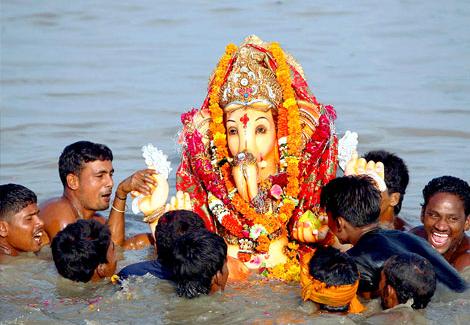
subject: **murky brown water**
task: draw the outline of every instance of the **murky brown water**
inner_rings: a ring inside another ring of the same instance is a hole
[[[135,170],[145,166],[139,148],[150,141],[166,152],[176,169],[179,155],[176,142],[180,114],[190,108],[199,106],[204,98],[207,79],[228,42],[240,43],[245,36],[254,33],[266,40],[276,40],[295,56],[303,66],[312,89],[321,102],[335,105],[338,112],[337,131],[354,130],[360,134],[360,152],[381,148],[395,152],[405,159],[410,169],[411,181],[401,214],[412,224],[418,224],[421,189],[433,177],[449,174],[469,180],[470,134],[470,40],[469,27],[470,5],[464,1],[431,2],[427,1],[363,1],[359,3],[282,1],[260,1],[255,4],[242,2],[176,1],[166,4],[146,0],[138,2],[115,2],[3,0],[1,4],[0,125],[0,183],[16,182],[33,189],[41,201],[62,193],[57,168],[58,155],[67,144],[83,139],[109,144],[115,155],[116,181],[120,181]],[[186,323],[195,322],[218,323],[284,323],[365,321],[364,317],[345,319],[334,316],[311,316],[308,305],[301,304],[299,286],[253,279],[246,285],[230,285],[224,294],[188,302],[176,297],[170,284],[151,278],[133,280],[123,292],[107,284],[81,286],[58,278],[46,250],[39,258],[27,255],[0,265],[0,321],[8,323],[114,323],[121,322]],[[412,313],[409,322],[452,323],[470,323],[469,294],[454,295],[441,288],[424,313]],[[147,258],[151,253],[145,251],[124,253],[118,267]],[[132,234],[147,230],[138,217],[128,216],[127,231]],[[388,313],[366,321],[390,322]],[[173,188],[175,180],[173,171],[170,181]]]

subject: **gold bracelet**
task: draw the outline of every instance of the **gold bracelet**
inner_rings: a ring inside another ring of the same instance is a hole
[[[159,219],[165,212],[165,206],[162,206],[153,212],[149,215],[144,217],[143,221],[147,223],[151,223]]]
[[[118,212],[123,213],[125,213],[127,209],[127,205],[126,204],[125,210],[120,210],[115,207],[113,206],[115,205],[112,205],[112,209],[113,209]]]

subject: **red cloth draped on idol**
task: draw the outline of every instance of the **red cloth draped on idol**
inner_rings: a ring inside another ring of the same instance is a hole
[[[321,105],[310,91],[301,66],[276,43],[265,43],[255,36],[250,36],[238,48],[230,43],[209,81],[208,94],[202,106],[182,115],[183,129],[181,136],[183,147],[182,161],[177,172],[177,190],[189,193],[194,211],[204,218],[207,228],[222,235],[229,245],[228,255],[244,263],[248,268],[259,270],[262,274],[287,280],[297,280],[299,273],[297,254],[298,244],[292,239],[292,229],[308,223],[313,240],[325,243],[331,240],[326,223],[326,217],[319,212],[319,199],[322,186],[335,177],[337,162],[337,140],[333,122],[336,117],[334,107]]]

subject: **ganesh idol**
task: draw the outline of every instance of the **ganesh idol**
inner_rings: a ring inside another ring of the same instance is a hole
[[[228,244],[228,255],[239,260],[252,269],[268,269],[287,263],[294,255],[290,250],[295,248],[295,244],[290,244],[292,228],[297,228],[299,220],[312,215],[311,223],[319,222],[313,233],[323,239],[318,230],[324,229],[321,218],[317,217],[321,187],[336,175],[337,139],[334,130],[335,111],[332,106],[325,106],[319,103],[310,91],[301,66],[276,43],[266,43],[255,36],[250,36],[238,47],[230,43],[209,80],[208,93],[200,109],[194,109],[182,115],[183,129],[180,139],[183,145],[182,160],[177,172],[177,190],[188,193],[194,210],[204,219],[207,228],[222,235]]]

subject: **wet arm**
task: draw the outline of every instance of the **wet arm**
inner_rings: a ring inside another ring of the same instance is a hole
[[[108,220],[108,225],[110,229],[112,239],[115,244],[122,246],[125,241],[125,215],[127,194],[132,191],[136,191],[144,195],[151,195],[151,188],[148,184],[157,185],[153,177],[155,170],[151,169],[146,169],[137,172],[130,176],[120,183],[115,193],[115,197],[113,203]]]

